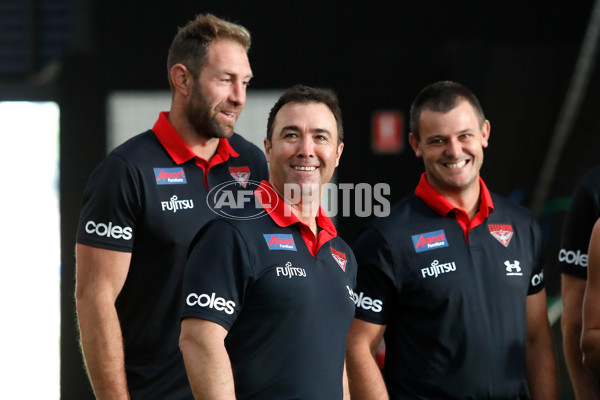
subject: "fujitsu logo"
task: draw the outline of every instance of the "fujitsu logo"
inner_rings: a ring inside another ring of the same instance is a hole
[[[426,268],[421,269],[423,279],[424,278],[429,277],[433,277],[437,278],[441,274],[443,274],[451,272],[456,271],[456,266],[455,262],[440,264],[438,260],[434,260],[431,264],[431,266]]]
[[[297,267],[293,267],[291,262],[287,262],[284,267],[276,267],[276,273],[278,277],[281,276],[287,277],[290,279],[293,277],[305,277],[307,276],[306,271],[305,269]]]
[[[168,210],[171,211],[176,212],[179,210],[190,209],[194,208],[193,200],[189,199],[182,200],[178,200],[178,196],[175,195],[171,197],[169,201],[165,201],[161,202],[162,211]]]

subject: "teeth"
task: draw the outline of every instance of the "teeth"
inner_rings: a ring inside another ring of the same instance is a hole
[[[305,167],[297,166],[293,168],[298,171],[313,171],[317,168],[315,167]]]
[[[446,164],[447,166],[447,167],[455,169],[458,168],[462,168],[466,164],[466,160],[461,161],[456,163],[450,163]]]

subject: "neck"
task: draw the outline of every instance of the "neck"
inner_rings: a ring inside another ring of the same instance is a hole
[[[271,181],[270,182],[272,187],[285,202],[299,221],[307,226],[312,230],[316,238],[317,234],[317,224],[316,219],[319,211],[321,194],[320,189],[316,189],[316,192],[310,191],[309,187],[303,187],[299,196],[295,193],[292,194],[293,198],[286,198],[283,191],[279,188]],[[305,192],[306,190],[310,192]]]
[[[454,190],[448,189],[442,190],[435,188],[443,197],[454,206],[465,211],[469,217],[469,219],[473,219],[473,218],[479,209],[480,201],[480,185],[478,179],[475,184],[466,189],[458,189]]]
[[[206,138],[195,131],[188,121],[184,118],[182,114],[171,110],[168,120],[181,138],[195,155],[207,161],[211,159],[214,154],[215,154],[219,144],[219,138]]]
[[[316,237],[317,235],[317,225],[316,218],[318,214],[319,207],[319,203],[299,203],[297,204],[291,204],[290,207],[292,211],[299,221],[308,226]]]

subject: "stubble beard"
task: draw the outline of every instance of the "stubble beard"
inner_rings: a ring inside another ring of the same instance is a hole
[[[191,98],[189,102],[185,107],[185,114],[190,124],[198,136],[203,137],[208,139],[213,138],[228,138],[232,136],[233,132],[233,126],[223,126],[217,119],[216,115],[212,114],[212,109],[211,105],[202,94],[199,87],[195,86],[192,90]]]

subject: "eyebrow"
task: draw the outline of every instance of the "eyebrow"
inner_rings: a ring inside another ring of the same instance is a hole
[[[474,130],[470,128],[466,128],[455,133],[455,134],[460,135],[466,133],[474,132],[472,131]],[[449,136],[454,135],[452,134],[448,135],[444,134],[435,134],[429,137],[430,138],[445,138]]]
[[[235,77],[242,76],[239,74],[229,70],[224,69],[217,72],[220,73],[225,74],[231,76],[237,76]],[[251,79],[253,78],[253,74],[251,71],[250,73],[242,77],[242,79],[247,78],[247,79]]]
[[[284,127],[279,131],[281,132],[290,131],[300,131],[299,127],[295,125],[289,125]],[[326,129],[320,128],[316,128],[310,131],[313,133],[324,134],[331,136],[331,132]]]

